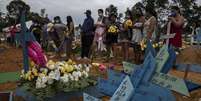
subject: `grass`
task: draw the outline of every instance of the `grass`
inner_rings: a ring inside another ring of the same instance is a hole
[[[1,83],[12,82],[20,80],[20,72],[3,72],[5,73],[0,73],[0,85]]]

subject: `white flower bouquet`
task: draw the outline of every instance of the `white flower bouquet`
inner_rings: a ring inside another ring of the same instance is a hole
[[[93,67],[89,64],[77,64],[71,60],[67,61],[68,62],[64,61],[55,62],[51,60],[47,63],[46,67],[48,68],[38,68],[33,64],[31,64],[31,70],[26,73],[23,71],[22,70],[21,77],[21,84],[20,86],[25,88],[25,90],[29,91],[35,95],[38,97],[36,98],[42,99],[51,95],[51,96],[58,92],[64,91],[65,92],[78,91],[83,89],[89,86],[92,86],[96,84],[96,80],[92,79],[93,78],[89,76],[90,68]]]

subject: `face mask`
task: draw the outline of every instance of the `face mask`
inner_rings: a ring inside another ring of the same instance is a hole
[[[97,15],[102,16],[103,16],[103,13],[100,13]]]
[[[59,23],[59,20],[55,20],[55,23]]]
[[[130,19],[130,16],[126,16],[127,19]]]
[[[174,11],[172,11],[170,15],[170,17],[175,17],[176,16],[176,12]]]
[[[86,14],[86,17],[90,17],[90,15]]]

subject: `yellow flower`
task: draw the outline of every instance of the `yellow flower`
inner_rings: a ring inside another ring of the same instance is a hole
[[[61,73],[65,73],[65,69],[64,68],[60,68]]]
[[[43,70],[42,73],[43,74],[46,76],[48,71],[47,70]]]
[[[131,20],[127,20],[126,22],[126,26],[131,27],[132,27],[133,24]]]
[[[68,64],[70,65],[74,63],[73,62],[70,58],[67,63]]]
[[[155,47],[156,49],[156,45],[155,44],[152,45],[154,49]]]
[[[117,33],[118,31],[118,27],[114,25],[111,25],[108,30],[108,32],[113,33]]]
[[[28,80],[31,81],[31,76],[30,77],[29,75]]]
[[[66,72],[68,73],[73,71],[74,69],[75,68],[71,65],[65,65],[65,67],[64,67]]]
[[[38,76],[40,77],[44,77],[47,76],[43,73],[39,73]]]
[[[34,76],[38,76],[38,70],[36,68],[32,68],[32,72]]]
[[[52,60],[49,60],[47,63],[47,67],[50,65],[54,65],[56,63]]]
[[[156,43],[156,47],[160,46],[158,45],[160,44]]]
[[[144,45],[144,48],[148,47],[146,46],[148,45]]]
[[[92,63],[93,66],[97,67],[101,64],[98,63]]]
[[[32,61],[30,61],[30,68],[34,68],[35,67],[35,63]]]
[[[27,80],[29,80],[29,82],[32,78],[32,72],[30,71],[28,71],[25,75],[24,79]]]

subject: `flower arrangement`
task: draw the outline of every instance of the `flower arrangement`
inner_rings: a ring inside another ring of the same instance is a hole
[[[117,26],[113,25],[111,25],[108,30],[109,33],[117,33],[119,31]]]
[[[126,20],[125,24],[126,24],[127,27],[132,27],[133,25],[132,21],[130,20]]]
[[[63,61],[55,62],[51,60],[46,64],[46,67],[48,68],[37,68],[37,66],[32,64],[31,65],[31,70],[26,73],[23,71],[22,70],[21,77],[21,85],[19,86],[26,88],[25,90],[29,91],[35,95],[39,99],[43,99],[51,95],[53,95],[57,92],[65,91],[64,92],[78,91],[92,85],[94,85],[96,84],[96,80],[92,79],[93,78],[89,76],[90,68],[93,66],[89,64],[76,64],[74,61],[70,60],[66,62],[67,61]]]
[[[141,50],[144,51],[146,49],[147,45],[146,40],[144,39],[140,42]],[[153,48],[157,49],[155,48],[159,48],[164,44],[160,42],[158,43],[152,43]]]

